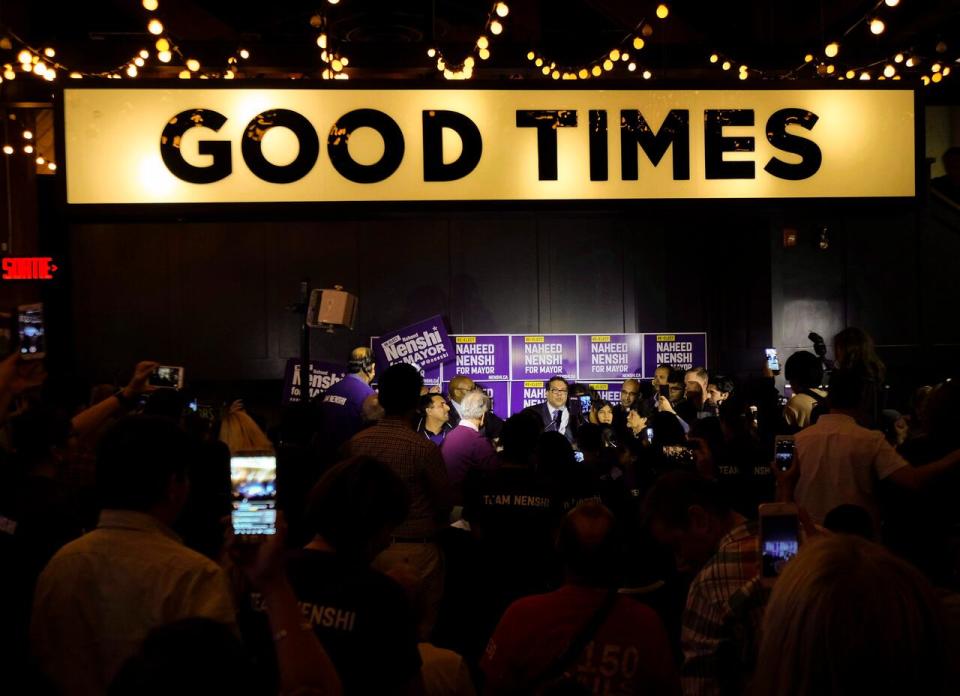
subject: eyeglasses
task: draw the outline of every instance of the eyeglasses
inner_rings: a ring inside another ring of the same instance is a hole
[[[553,388],[549,389],[550,393],[559,394],[567,394],[569,390],[565,389],[562,389]]]

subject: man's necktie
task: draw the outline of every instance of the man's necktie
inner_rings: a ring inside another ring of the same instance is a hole
[[[556,431],[561,432],[562,410],[558,409],[554,413],[553,424]]]

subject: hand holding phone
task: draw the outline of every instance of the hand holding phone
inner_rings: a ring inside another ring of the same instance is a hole
[[[760,530],[759,541],[761,561],[761,583],[767,587],[772,586],[790,560],[798,553],[801,542],[801,527],[798,506],[793,503],[773,503],[759,505],[759,514]]]
[[[182,389],[184,384],[184,368],[181,366],[173,366],[157,365],[149,376],[148,381],[149,386],[156,388],[171,388],[177,390]]]
[[[277,518],[276,501],[276,456],[271,452],[252,452],[231,456],[232,509],[231,518],[234,534],[243,537],[256,537],[275,534]]]
[[[775,437],[774,456],[774,465],[779,472],[784,473],[790,470],[793,466],[796,458],[795,441],[793,435],[779,435]]]
[[[44,358],[46,345],[44,315],[42,303],[18,305],[17,323],[19,352],[22,359],[28,360]]]
[[[768,369],[775,375],[779,374],[781,368],[780,367],[777,350],[774,348],[768,348],[764,350]]]

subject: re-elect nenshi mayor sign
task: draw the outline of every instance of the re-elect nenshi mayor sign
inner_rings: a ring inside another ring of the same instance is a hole
[[[63,106],[67,202],[71,204],[216,203],[379,201],[905,197],[915,196],[915,99],[913,90],[892,88],[672,90],[593,89],[579,85],[560,89],[364,89],[341,84],[334,89],[260,88],[126,88],[72,86],[64,88]]]
[[[373,348],[379,374],[392,365],[405,362],[415,366],[422,371],[427,368],[438,366],[455,359],[454,347],[441,317],[437,315],[398,330],[390,332],[373,339]]]

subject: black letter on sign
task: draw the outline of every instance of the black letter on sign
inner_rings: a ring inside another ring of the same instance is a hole
[[[443,110],[423,110],[422,115],[423,131],[424,181],[451,181],[462,178],[471,173],[481,159],[482,151],[482,140],[479,130],[472,120],[458,112]],[[448,164],[443,163],[443,154],[442,133],[444,128],[451,129],[459,135],[462,143],[462,150],[457,160]]]
[[[194,109],[181,112],[174,116],[163,129],[160,141],[160,151],[163,162],[170,172],[179,179],[196,184],[203,184],[216,182],[230,175],[232,171],[231,146],[228,141],[200,140],[198,144],[199,155],[213,155],[213,163],[204,167],[188,164],[183,157],[181,149],[182,135],[192,127],[205,127],[217,132],[228,119],[216,111],[204,109]]]
[[[727,126],[754,126],[754,110],[737,110],[705,110],[705,179],[755,179],[755,164],[751,161],[723,161],[724,152],[754,152],[754,138],[750,136],[723,137],[723,128]]]
[[[639,110],[621,110],[621,179],[626,180],[638,180],[638,154],[636,146],[638,143],[654,166],[658,166],[669,147],[673,145],[673,180],[689,180],[689,111],[673,109],[669,112],[658,131],[655,135]]]
[[[332,128],[328,137],[328,152],[334,168],[345,178],[356,183],[376,183],[384,180],[393,174],[402,162],[405,148],[402,131],[395,121],[382,112],[371,109],[358,109],[341,116]],[[349,136],[355,130],[362,127],[368,127],[378,131],[384,142],[384,153],[379,161],[370,165],[358,164],[351,156],[348,149]]]
[[[266,182],[281,184],[296,182],[310,172],[316,162],[319,152],[319,139],[313,127],[305,117],[293,111],[284,109],[275,109],[258,114],[246,127],[241,143],[241,151],[246,164],[255,175]],[[262,152],[262,141],[267,131],[275,127],[283,127],[289,129],[296,135],[299,145],[297,157],[289,164],[281,166],[273,164],[266,159]]]
[[[517,110],[516,115],[516,127],[537,127],[538,175],[538,180],[557,180],[557,129],[561,127],[577,127],[577,114],[575,110],[551,110],[547,111],[533,110]]]
[[[800,155],[801,163],[787,163],[775,157],[768,162],[764,169],[769,173],[781,179],[800,180],[813,176],[820,168],[822,161],[822,153],[817,144],[810,140],[786,132],[787,125],[796,124],[810,131],[818,121],[818,116],[807,110],[789,108],[780,110],[771,115],[766,124],[767,140],[780,150]]]
[[[605,110],[589,110],[589,145],[590,167],[590,177],[592,181],[608,181],[608,149],[607,114]]]

